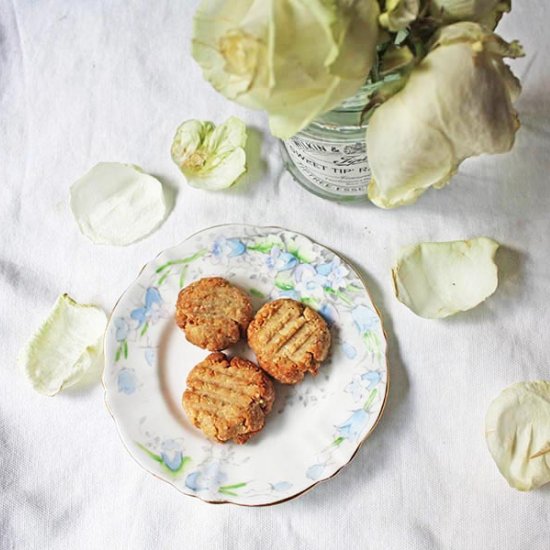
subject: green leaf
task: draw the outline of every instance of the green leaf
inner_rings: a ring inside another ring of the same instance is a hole
[[[345,289],[346,292],[360,292],[364,289],[353,284],[349,284],[351,285],[347,285]]]
[[[119,361],[121,356],[122,348],[123,347],[119,346],[116,352],[115,357],[115,362],[117,362]]]
[[[293,256],[301,263],[305,263],[307,264],[312,262],[313,258],[308,256],[300,251],[300,247],[296,245],[297,244],[292,242],[287,245],[287,252]]]
[[[225,485],[220,487],[219,490],[236,489],[246,486],[248,484],[245,482],[240,482],[242,483],[238,483],[229,485]]]
[[[240,483],[229,485],[222,486],[218,488],[218,492],[225,495],[235,496],[239,496],[238,495],[235,491],[234,493],[234,489],[238,489],[243,487],[247,485],[246,481],[241,483]]]
[[[141,336],[145,335],[149,327],[149,323],[147,322],[146,322],[143,327],[143,328],[140,333],[140,337]]]
[[[368,351],[374,354],[380,354],[380,341],[378,335],[374,332],[368,331],[363,334],[362,337]]]
[[[345,439],[344,437],[340,436],[339,436],[332,442],[331,446],[336,447],[340,445]]]
[[[236,496],[238,496],[238,494],[234,492],[226,490],[222,488],[220,488],[219,487],[218,492],[225,495]]]
[[[124,356],[126,360],[128,357],[128,345],[126,340],[124,340],[123,344]]]
[[[162,265],[157,268],[155,272],[160,273],[171,266],[176,265],[185,264],[189,264],[195,261],[205,255],[208,251],[207,249],[203,249],[188,257],[178,260],[173,260],[169,261]]]
[[[292,290],[294,289],[294,285],[292,283],[280,280],[281,281],[275,281],[275,286],[280,289],[285,291]]]
[[[308,257],[297,252],[296,254],[293,254],[298,260],[300,263],[307,264],[311,263],[313,260],[312,258]]]
[[[164,462],[161,462],[164,469],[170,473],[174,475],[177,475],[182,473],[191,461],[191,457],[187,456],[184,456],[180,465],[176,470],[173,470],[167,466]]]
[[[253,251],[257,251],[266,254],[271,252],[271,250],[277,245],[274,243],[259,243],[254,245],[249,245],[248,244],[247,249]]]
[[[334,290],[333,288],[329,287],[324,287],[324,291],[328,294],[334,296],[338,298],[348,305],[352,305],[353,301],[348,298],[344,293],[338,290]]]
[[[164,462],[163,461],[162,457],[156,454],[151,451],[146,447],[140,443],[136,441],[136,445],[142,450],[151,458],[157,462],[162,464]]]
[[[139,442],[135,442],[138,447],[142,450],[152,459],[160,464],[163,468],[163,469],[172,474],[175,475],[181,474],[189,464],[191,461],[191,457],[187,456],[182,456],[182,461],[179,467],[175,470],[170,469],[164,462],[161,456],[153,452]]]
[[[258,290],[254,288],[250,288],[249,291],[250,294],[255,297],[260,298],[265,298],[265,295],[261,292]]]
[[[315,309],[318,307],[319,303],[318,301],[312,298],[308,297],[302,297],[301,296],[300,301],[306,305]]]
[[[373,389],[363,407],[363,410],[368,411],[374,400],[378,392],[378,390],[377,389]]]
[[[337,291],[336,294],[338,298],[348,305],[352,305],[353,303],[353,301],[348,298],[343,292],[339,291]]]
[[[159,279],[157,285],[157,286],[161,286],[169,275],[171,274],[171,270],[170,269],[164,273]]]

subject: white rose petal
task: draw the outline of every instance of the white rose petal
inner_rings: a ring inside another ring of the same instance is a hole
[[[74,384],[83,377],[101,355],[103,338],[107,322],[107,318],[104,312],[95,306],[78,304],[66,294],[58,298],[51,312],[21,354],[20,361],[35,390],[46,395],[53,396],[61,390]]]
[[[246,156],[245,147],[247,139],[246,125],[236,117],[230,117],[225,123],[217,126],[208,121],[190,120],[181,124],[176,133],[171,150],[172,158],[185,176],[188,183],[194,187],[210,190],[218,190],[226,188],[234,184],[239,177],[246,171]]]
[[[132,165],[109,162],[103,162],[96,165],[71,187],[71,210],[83,234],[96,244],[105,244],[122,246],[130,244],[148,235],[162,223],[167,215],[168,211],[161,183],[155,178],[145,173],[138,167]]]
[[[414,70],[404,88],[389,99],[376,110],[370,120],[367,132],[367,148],[373,176],[369,186],[369,197],[378,207],[391,208],[412,203],[430,187],[440,188],[448,182],[464,159],[485,153],[504,153],[512,147],[519,122],[511,103],[520,92],[519,82],[502,60],[504,56],[517,56],[522,54],[521,49],[516,43],[509,44],[476,23],[458,23],[442,29],[430,52]]]
[[[535,381],[518,383],[506,388],[491,404],[486,415],[486,440],[491,454],[501,473],[512,487],[522,491],[529,491],[550,482],[550,381]]]
[[[495,292],[498,284],[498,275],[494,257],[499,246],[494,240],[482,237],[465,241],[422,243],[408,247],[402,250],[400,257],[392,272],[396,297],[416,314],[426,318],[442,318],[473,308]]]

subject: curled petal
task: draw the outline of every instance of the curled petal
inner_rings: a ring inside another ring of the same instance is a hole
[[[51,312],[21,354],[20,361],[31,383],[36,391],[51,396],[76,383],[88,372],[102,352],[102,342],[107,320],[105,313],[95,306],[78,304],[66,294],[58,298]]]
[[[503,62],[503,56],[516,56],[522,53],[517,43],[509,44],[476,23],[459,23],[442,29],[430,52],[413,71],[405,87],[376,110],[370,120],[367,133],[367,148],[373,176],[369,186],[369,197],[378,207],[391,208],[412,203],[430,187],[440,188],[448,182],[464,159],[485,153],[504,153],[512,147],[519,122],[512,103],[519,93],[519,82]]]
[[[512,487],[521,491],[529,491],[550,482],[550,381],[534,381],[517,383],[507,388],[491,403],[486,416],[486,440],[491,454],[501,473]]]

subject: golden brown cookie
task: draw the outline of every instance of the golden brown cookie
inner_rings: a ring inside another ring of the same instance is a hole
[[[294,384],[302,380],[306,371],[316,375],[320,364],[327,356],[331,341],[331,335],[326,323],[320,315],[308,306],[291,299],[279,299],[264,305],[258,312],[250,324],[248,330],[248,343],[255,353],[258,360],[259,366],[280,382],[287,384]]]
[[[251,362],[237,356],[230,360],[222,353],[211,353],[207,358],[192,369],[187,378],[187,388],[183,395],[182,404],[189,420],[209,438],[221,442],[231,440],[240,444],[244,443],[253,435],[263,428],[266,415],[270,412],[275,396],[272,382],[264,372]]]
[[[178,325],[184,332],[188,341],[202,348],[211,351],[217,351],[222,350],[237,342],[246,334],[246,330],[252,318],[252,308],[250,300],[247,294],[221,277],[210,277],[201,279],[180,290],[176,306],[176,321]]]

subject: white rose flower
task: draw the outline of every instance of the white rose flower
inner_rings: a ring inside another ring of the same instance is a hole
[[[464,22],[444,27],[439,33],[428,54],[413,71],[405,87],[377,109],[370,120],[367,133],[367,148],[373,176],[369,186],[369,198],[379,207],[390,208],[412,203],[430,187],[440,188],[448,182],[464,159],[485,153],[502,153],[511,149],[520,122],[512,105],[520,91],[520,84],[502,58],[522,55],[521,47],[515,42],[509,43],[476,23]]]
[[[316,116],[333,108],[356,92],[365,82],[373,63],[378,36],[378,24],[379,8],[376,0],[259,0],[242,0],[236,3],[225,0],[203,0],[195,14],[192,51],[193,56],[202,68],[206,79],[223,95],[247,107],[266,110],[269,116],[272,133],[281,138],[288,138],[310,123]]]
[[[184,175],[189,185],[206,190],[219,190],[232,186],[246,170],[246,153],[245,149],[247,138],[246,124],[236,117],[230,117],[226,122],[217,126],[210,121],[190,120],[186,121],[179,126],[173,141],[171,152],[172,158]]]

